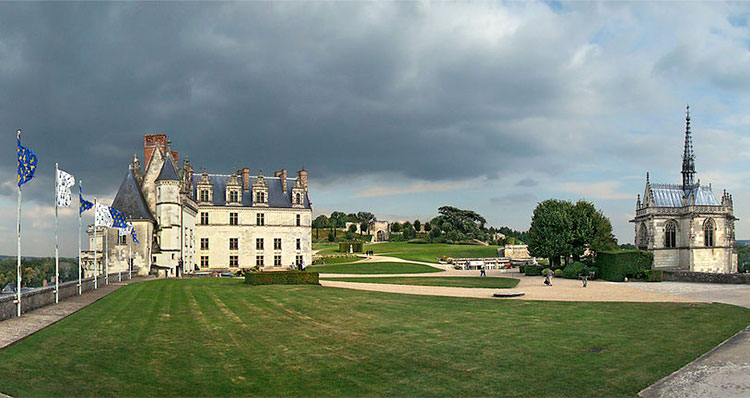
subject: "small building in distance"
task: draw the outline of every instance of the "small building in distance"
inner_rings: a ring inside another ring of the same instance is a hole
[[[651,251],[654,255],[654,268],[717,273],[737,273],[737,253],[734,247],[736,218],[733,213],[733,198],[724,190],[719,201],[714,195],[711,184],[706,186],[695,180],[695,163],[690,126],[689,106],[687,112],[682,165],[682,184],[661,184],[651,183],[647,172],[643,198],[638,194],[635,218],[631,220],[635,225],[635,244],[638,249]]]

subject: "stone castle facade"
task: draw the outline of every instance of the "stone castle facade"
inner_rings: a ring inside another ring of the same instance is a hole
[[[111,205],[121,211],[134,225],[139,243],[128,242],[130,237],[119,237],[116,229],[99,227],[94,240],[93,225],[87,229],[91,248],[84,259],[88,276],[94,272],[93,247],[97,247],[97,268],[103,273],[103,262],[108,258],[108,273],[128,270],[127,258],[131,250],[134,267],[140,275],[153,274],[176,276],[197,271],[221,271],[255,267],[271,269],[312,263],[311,233],[312,209],[308,191],[307,170],[299,170],[296,177],[288,177],[286,169],[274,173],[274,177],[265,177],[261,171],[251,177],[248,167],[229,174],[196,173],[186,158],[178,168],[179,160],[178,152],[171,150],[171,143],[165,134],[144,135],[144,168],[135,155]]]
[[[688,107],[682,165],[682,184],[659,184],[651,183],[647,172],[643,200],[638,194],[635,219],[631,220],[635,225],[635,244],[637,248],[654,252],[654,268],[673,269],[700,272],[723,273],[736,273],[738,261],[735,245],[735,221],[732,196],[725,191],[721,194],[721,199],[717,201],[710,184],[706,186],[695,180],[695,164],[690,127],[690,116]]]

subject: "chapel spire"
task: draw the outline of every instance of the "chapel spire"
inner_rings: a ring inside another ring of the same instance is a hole
[[[694,184],[695,164],[695,156],[693,152],[692,138],[691,136],[690,123],[689,104],[686,111],[686,125],[682,166],[682,174],[683,180],[682,187],[685,192],[690,191]]]

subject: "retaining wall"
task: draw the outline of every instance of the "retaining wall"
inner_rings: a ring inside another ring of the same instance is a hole
[[[29,291],[23,291],[21,296],[22,312],[23,313],[51,304],[55,303],[54,284],[46,287],[33,289]],[[0,296],[0,321],[18,316],[17,315],[16,294]],[[78,280],[60,283],[59,301],[62,301],[69,297],[77,295],[77,290]],[[93,290],[94,286],[93,277],[82,279],[82,292]],[[109,275],[109,279],[110,283],[118,282],[118,275],[115,273]],[[105,276],[98,276],[98,286],[101,287],[105,285]],[[122,273],[122,280],[129,280],[129,274],[127,273]]]
[[[710,283],[731,284],[750,284],[750,274],[729,274],[711,273],[669,270],[663,270],[663,280],[666,281],[689,282]]]

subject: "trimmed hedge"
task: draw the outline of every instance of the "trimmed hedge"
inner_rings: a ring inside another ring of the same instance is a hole
[[[662,282],[663,280],[663,270],[648,270],[645,272],[646,276],[646,281],[651,282]]]
[[[525,273],[525,269],[526,265],[519,265],[519,272],[521,273]]]
[[[530,265],[526,265],[524,271],[525,269],[525,275],[528,276],[538,276],[542,274],[543,267],[542,266]]]
[[[584,264],[580,262],[574,262],[569,264],[563,269],[562,274],[563,278],[570,279],[578,279],[580,274],[581,274],[584,267]]]
[[[623,282],[626,277],[640,279],[644,278],[647,271],[651,269],[653,264],[653,255],[651,252],[638,250],[620,250],[616,251],[604,251],[597,254],[596,260],[596,264],[600,271],[601,278],[608,281]]]
[[[354,253],[359,253],[363,252],[363,247],[364,245],[362,241],[351,241],[347,242],[340,242],[339,245],[339,252],[348,253],[349,253],[350,244]]]
[[[274,271],[272,272],[249,272],[245,273],[245,283],[252,285],[272,285],[276,284],[293,285],[306,284],[319,285],[319,273],[315,272],[297,271]]]
[[[561,269],[555,269],[554,272],[555,277],[562,277],[563,275],[563,270]]]

